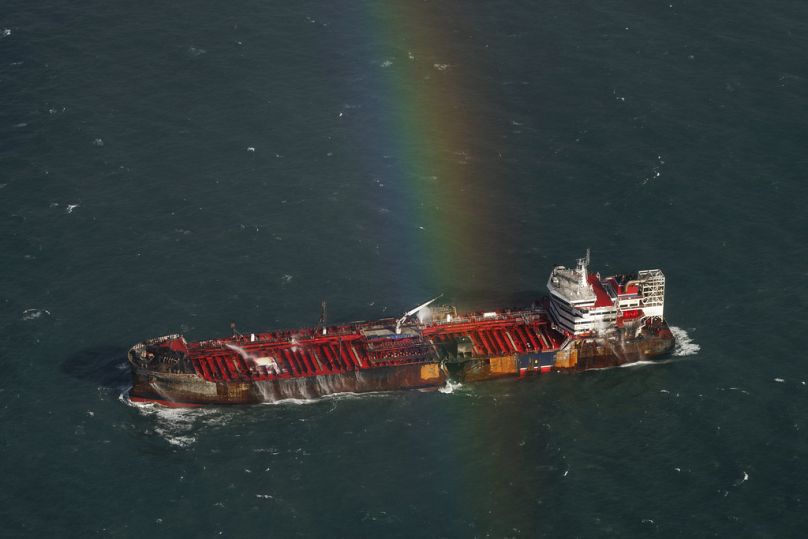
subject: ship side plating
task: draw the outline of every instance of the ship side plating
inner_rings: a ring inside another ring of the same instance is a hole
[[[233,337],[188,343],[180,334],[142,341],[129,350],[133,379],[130,400],[177,406],[260,403],[292,398],[313,398],[332,393],[438,388],[451,379],[468,382],[512,376],[523,376],[531,372],[576,371],[614,366],[663,355],[673,349],[674,339],[664,319],[665,275],[659,270],[646,270],[603,278],[589,272],[589,253],[572,268],[556,265],[548,279],[548,297],[529,308],[459,314],[453,306],[432,305],[432,300],[394,319],[243,335],[234,330]]]

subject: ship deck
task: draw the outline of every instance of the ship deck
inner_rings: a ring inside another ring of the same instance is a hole
[[[323,334],[322,328],[308,328],[258,333],[227,338],[187,343],[180,338],[164,343],[165,347],[184,354],[191,363],[196,374],[208,381],[262,381],[339,374],[382,367],[434,362],[443,360],[460,338],[467,337],[473,345],[473,357],[490,357],[517,354],[527,354],[558,349],[565,337],[553,328],[545,311],[541,309],[470,314],[454,317],[451,321],[405,324],[400,335],[395,333],[396,319],[389,319],[332,326]]]

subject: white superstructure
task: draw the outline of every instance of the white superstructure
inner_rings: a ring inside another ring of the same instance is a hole
[[[635,274],[619,275],[602,279],[599,274],[590,274],[588,270],[589,262],[589,250],[586,257],[578,260],[575,268],[556,266],[550,275],[547,284],[550,295],[549,310],[555,324],[568,333],[577,336],[603,332],[618,327],[631,320],[641,322],[646,319],[656,317],[663,319],[665,278],[660,270],[641,270]]]

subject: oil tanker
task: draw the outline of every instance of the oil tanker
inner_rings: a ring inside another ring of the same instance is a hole
[[[437,304],[438,297],[395,318],[331,325],[325,324],[325,304],[317,327],[241,334],[232,323],[233,336],[190,343],[178,334],[149,339],[133,346],[127,354],[133,378],[129,400],[175,407],[235,404],[255,404],[293,398],[310,399],[333,393],[438,388],[450,381],[469,382],[539,373],[578,371],[615,366],[663,356],[674,348],[674,338],[664,318],[665,277],[661,269],[645,270],[606,277],[589,271],[589,251],[574,267],[554,266],[547,281],[547,295],[525,308],[459,313],[454,306]]]

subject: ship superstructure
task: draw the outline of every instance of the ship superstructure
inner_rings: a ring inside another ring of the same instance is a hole
[[[555,266],[548,280],[549,298],[528,308],[462,313],[450,305],[432,305],[439,297],[405,313],[402,317],[326,326],[324,305],[320,325],[311,328],[242,334],[235,330],[231,337],[189,343],[181,334],[148,340],[131,347],[129,358],[133,374],[132,400],[182,406],[267,402],[290,398],[311,398],[330,393],[438,387],[450,379],[473,381],[538,372],[578,370],[622,364],[666,353],[673,347],[673,338],[663,318],[665,276],[657,269],[604,278],[589,272],[589,253],[572,268]]]
[[[602,278],[599,273],[590,273],[588,269],[590,260],[588,250],[586,257],[579,259],[575,268],[556,266],[552,271],[547,283],[549,294],[549,311],[555,323],[566,333],[577,336],[601,333],[628,325],[640,327],[646,320],[664,319],[664,301],[665,277],[660,269],[642,270],[635,273],[618,275]]]

